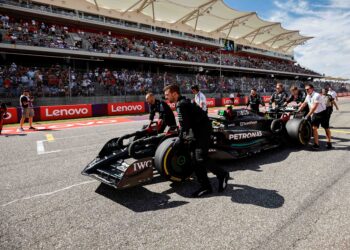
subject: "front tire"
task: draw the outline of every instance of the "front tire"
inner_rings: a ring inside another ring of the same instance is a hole
[[[186,147],[182,147],[178,150],[174,150],[172,146],[174,141],[177,138],[168,138],[161,143],[158,147],[155,154],[154,161],[155,167],[160,174],[160,175],[164,177],[168,180],[180,182],[190,177],[193,172],[193,168],[191,162],[191,156],[189,151]]]

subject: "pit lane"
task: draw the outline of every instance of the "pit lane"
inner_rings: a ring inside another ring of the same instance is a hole
[[[145,186],[123,191],[116,191],[80,174],[83,167],[92,160],[107,140],[137,129],[141,127],[142,121],[40,132],[6,137],[0,137],[1,160],[0,205],[0,249],[7,249],[157,249],[212,249],[216,248],[241,249],[350,249],[350,181],[350,158],[349,154],[350,142],[350,98],[342,98],[339,104],[341,110],[333,114],[331,123],[335,149],[329,151],[325,150],[324,132],[320,130],[322,135],[321,150],[314,151],[309,148],[302,149],[290,147],[273,150],[242,160],[221,163],[229,170],[232,178],[225,193],[219,195],[215,192],[211,196],[201,199],[189,198],[190,193],[197,187],[196,183],[190,182],[176,185],[156,178],[154,183]],[[44,153],[38,155],[38,141],[42,142]],[[212,186],[216,187],[216,179],[211,175]]]

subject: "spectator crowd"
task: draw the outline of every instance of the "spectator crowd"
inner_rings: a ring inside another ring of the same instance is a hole
[[[209,48],[200,47],[193,45],[175,44],[170,40],[160,41],[148,38],[136,38],[110,32],[103,32],[87,30],[78,28],[47,23],[33,19],[29,20],[16,19],[8,16],[0,14],[0,34],[2,34],[0,42],[33,46],[52,48],[76,50],[83,50],[104,53],[130,56],[134,56],[190,62],[205,63],[230,66],[291,72],[318,75],[313,71],[304,68],[292,61],[243,54]]]
[[[260,77],[222,77],[206,74],[179,74],[168,72],[155,73],[146,71],[139,71],[127,69],[105,68],[100,67],[88,70],[72,69],[65,65],[54,64],[49,67],[27,66],[19,65],[13,63],[9,65],[0,65],[0,97],[16,97],[25,89],[31,90],[32,94],[37,97],[76,96],[111,95],[119,96],[128,95],[137,95],[144,94],[150,90],[155,93],[161,93],[164,86],[170,84],[179,84],[183,93],[191,93],[191,85],[198,85],[203,92],[208,93],[248,93],[251,88],[255,88],[262,93],[268,93],[274,90],[275,79]],[[315,87],[320,89],[327,85],[331,85],[336,91],[346,91],[347,86],[343,83],[325,82],[314,82]],[[283,83],[286,87],[293,85],[301,87],[306,83],[296,80],[284,80],[278,79],[278,81]]]

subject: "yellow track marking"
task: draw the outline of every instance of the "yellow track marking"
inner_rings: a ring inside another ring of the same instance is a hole
[[[346,134],[350,134],[350,132],[349,131],[339,130],[332,130],[331,128],[331,132],[342,133]]]
[[[52,142],[56,140],[55,139],[53,135],[51,134],[46,134],[46,137],[48,142]]]

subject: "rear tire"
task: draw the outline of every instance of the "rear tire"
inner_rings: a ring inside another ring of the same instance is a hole
[[[155,167],[160,174],[160,175],[164,177],[168,180],[175,181],[182,181],[190,177],[193,172],[191,161],[191,157],[189,151],[186,147],[182,147],[178,150],[175,151],[172,146],[174,141],[177,138],[168,138],[161,143],[158,147],[155,154],[154,161]]]
[[[310,140],[311,136],[311,127],[310,123],[306,120],[302,119],[296,119],[296,118],[288,121],[286,125],[286,130],[289,137],[292,141],[298,145],[304,146],[308,144]]]

